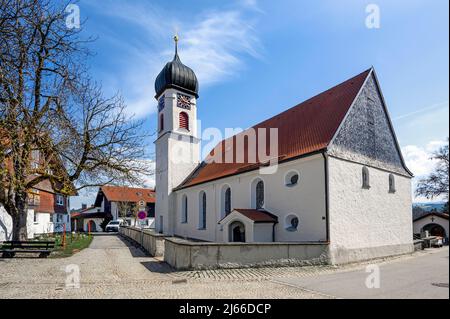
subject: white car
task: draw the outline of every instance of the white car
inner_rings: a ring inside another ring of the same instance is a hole
[[[124,226],[124,222],[121,220],[111,220],[107,225],[105,229],[106,232],[118,232],[120,227],[120,226]]]

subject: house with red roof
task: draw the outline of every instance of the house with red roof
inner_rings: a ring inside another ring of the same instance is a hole
[[[111,186],[107,185],[99,188],[94,205],[88,208],[86,207],[79,212],[75,212],[71,214],[73,228],[82,231],[89,231],[93,232],[102,230],[102,224],[105,221],[121,219],[125,221],[132,226],[138,226],[146,228],[154,228],[155,207],[156,195],[154,190],[149,188],[138,188],[119,186]],[[143,210],[147,217],[138,221],[137,214]]]
[[[371,68],[275,116],[218,143],[206,158],[200,159],[200,140],[197,130],[198,81],[193,70],[183,64],[176,51],[173,61],[168,62],[155,81],[156,98],[158,102],[158,135],[156,141],[156,231],[167,235],[209,242],[276,242],[319,243],[328,245],[330,263],[343,263],[411,252],[413,248],[411,188],[412,174],[406,165],[401,152],[375,70]]]
[[[70,232],[70,216],[69,212],[70,200],[70,196],[59,193],[57,189],[61,189],[58,183],[52,184],[48,178],[34,185],[34,187],[27,190],[27,234],[30,239],[46,234],[61,233],[65,230]],[[38,148],[31,152],[30,164],[32,169],[45,171],[47,174],[52,175],[54,168],[66,172],[60,160],[54,159],[49,162]],[[11,217],[1,203],[0,205],[0,242],[11,240],[12,236],[13,222]],[[0,168],[12,169],[11,160],[7,154],[4,166],[0,165]],[[73,184],[70,184],[71,191],[70,195],[75,196],[77,193]],[[7,150],[9,146],[8,141],[4,138],[3,145]],[[34,178],[42,173],[29,174],[29,179]]]

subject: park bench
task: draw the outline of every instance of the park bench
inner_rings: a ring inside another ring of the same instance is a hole
[[[55,246],[55,241],[6,241],[0,244],[0,252],[3,258],[10,258],[14,257],[16,253],[30,253],[39,254],[39,257],[42,258],[48,257]]]

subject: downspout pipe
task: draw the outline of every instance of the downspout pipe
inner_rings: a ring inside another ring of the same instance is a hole
[[[324,150],[322,153],[324,160],[324,170],[325,182],[325,196],[326,224],[326,241],[330,243],[330,231],[329,210],[329,162],[328,157],[327,150]]]

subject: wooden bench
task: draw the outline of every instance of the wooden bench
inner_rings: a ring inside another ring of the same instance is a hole
[[[6,241],[0,244],[0,252],[3,258],[13,258],[16,253],[34,253],[34,254],[38,253],[40,258],[45,258],[49,256],[55,246],[55,241]]]

